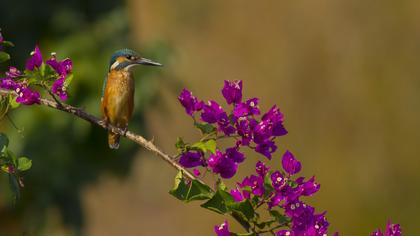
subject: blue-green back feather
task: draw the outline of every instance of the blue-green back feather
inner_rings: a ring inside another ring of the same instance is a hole
[[[109,76],[105,76],[102,89],[102,96],[101,96],[103,99],[104,95],[105,89],[108,77]]]

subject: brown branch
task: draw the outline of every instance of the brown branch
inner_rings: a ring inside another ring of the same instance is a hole
[[[172,157],[164,152],[155,145],[154,145],[152,141],[149,141],[142,136],[126,130],[121,129],[110,124],[108,124],[102,120],[86,112],[81,109],[64,103],[60,103],[48,99],[40,98],[40,105],[42,105],[74,115],[84,120],[96,125],[125,137],[141,146],[150,151],[161,158],[173,167],[179,171],[182,171],[183,175],[189,179],[198,181],[203,184],[206,184],[195,177],[193,174],[176,162],[175,157]],[[242,218],[238,215],[234,213],[230,215],[248,232],[252,232],[249,223],[241,219]],[[15,92],[10,90],[0,89],[0,95],[6,96],[11,94],[16,96]]]
[[[150,151],[161,158],[176,169],[183,172],[184,176],[192,180],[199,180],[190,172],[186,169],[180,165],[169,155],[160,150],[153,142],[147,140],[143,137],[132,132],[124,130],[107,123],[100,119],[86,112],[81,109],[67,104],[61,103],[47,99],[41,98],[40,101],[40,105],[44,105],[54,109],[60,110],[69,113],[78,117],[93,124],[97,125],[105,129],[121,135],[136,143],[141,146]],[[17,94],[13,91],[2,89],[0,89],[0,95],[8,95],[10,94],[15,95]]]

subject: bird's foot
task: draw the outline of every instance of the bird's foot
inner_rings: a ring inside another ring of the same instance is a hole
[[[108,122],[106,118],[103,119],[98,122],[99,125],[104,126],[107,128],[108,126]]]
[[[128,131],[128,127],[124,127],[126,128],[122,128],[123,134],[123,136],[127,136],[126,135]]]

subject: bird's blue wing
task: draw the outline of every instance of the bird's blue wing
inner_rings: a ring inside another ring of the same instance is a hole
[[[102,89],[102,94],[101,98],[105,97],[104,96],[104,94],[105,90],[108,77],[109,76],[105,76]]]

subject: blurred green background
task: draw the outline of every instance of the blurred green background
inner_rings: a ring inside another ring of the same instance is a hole
[[[75,78],[71,86],[69,103],[82,107],[91,113],[99,115],[100,94],[110,55],[117,49],[127,47],[138,50],[148,57],[166,64],[164,68],[137,68],[136,73],[136,111],[129,128],[152,139],[168,153],[175,153],[173,143],[179,135],[191,141],[198,136],[176,99],[177,93],[185,85],[202,99],[221,98],[220,91],[224,79],[243,79],[245,97],[260,97],[263,110],[276,103],[286,115],[286,126],[290,133],[279,140],[280,151],[291,149],[303,163],[303,173],[308,176],[315,175],[323,188],[311,201],[319,211],[327,210],[332,232],[338,231],[343,235],[368,235],[378,227],[384,227],[388,219],[401,223],[404,235],[418,235],[418,203],[420,199],[420,109],[420,4],[417,0],[347,1],[324,0],[320,1],[178,0],[129,0],[125,1],[99,0],[37,1],[21,0],[17,1],[2,1],[0,9],[0,26],[6,39],[15,42],[16,47],[8,51],[13,55],[12,64],[22,66],[36,43],[40,45],[45,57],[54,50],[60,58],[68,56],[73,59]],[[33,106],[10,113],[20,130],[16,130],[7,119],[0,122],[0,131],[7,133],[12,140],[12,151],[33,158],[33,167],[26,176],[21,199],[15,207],[7,197],[7,177],[0,177],[0,235],[212,235],[213,225],[220,224],[225,218],[200,208],[197,204],[183,204],[166,193],[172,186],[175,171],[159,159],[125,140],[118,151],[108,150],[105,131],[65,114],[42,107]],[[247,174],[260,156],[252,156],[240,169],[240,175]]]

